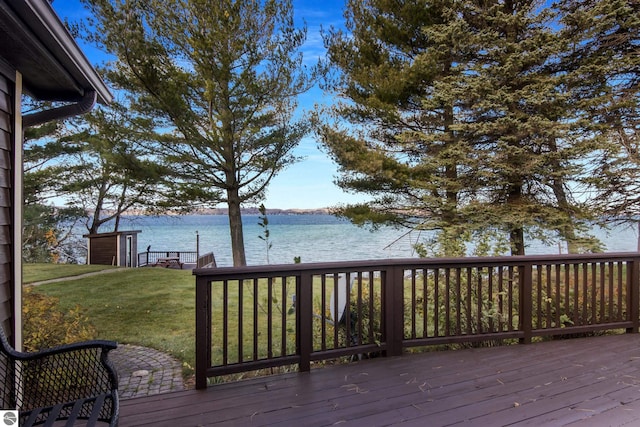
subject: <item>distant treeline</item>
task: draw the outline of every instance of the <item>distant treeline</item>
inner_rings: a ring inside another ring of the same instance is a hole
[[[276,208],[270,209],[266,208],[267,215],[300,215],[304,214],[308,215],[319,214],[331,214],[332,210],[329,208],[307,209],[280,209]],[[213,215],[228,215],[228,208],[216,208],[214,209],[200,209],[194,212],[194,214]],[[258,207],[249,207],[247,208],[242,208],[241,211],[243,215],[259,215],[260,213]]]

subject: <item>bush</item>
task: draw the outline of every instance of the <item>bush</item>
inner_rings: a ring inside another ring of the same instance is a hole
[[[96,337],[96,330],[89,322],[82,309],[78,306],[65,313],[61,311],[58,298],[44,295],[33,290],[33,287],[25,287],[23,293],[23,345],[25,351],[35,351],[60,345],[93,339]]]

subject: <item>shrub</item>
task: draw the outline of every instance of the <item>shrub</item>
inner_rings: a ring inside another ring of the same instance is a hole
[[[54,347],[54,346],[93,339],[97,336],[95,329],[89,322],[82,309],[77,306],[65,313],[61,309],[57,298],[44,295],[33,290],[33,287],[25,287],[23,294],[23,345],[25,351],[37,351],[41,349]]]

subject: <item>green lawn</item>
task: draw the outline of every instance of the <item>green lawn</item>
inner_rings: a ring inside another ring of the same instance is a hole
[[[67,310],[78,305],[85,309],[88,319],[97,330],[98,338],[112,340],[122,343],[141,345],[157,349],[168,353],[183,361],[187,374],[195,364],[195,280],[190,271],[159,268],[137,268],[110,274],[103,274],[48,284],[44,284],[37,287],[38,292],[57,297],[63,310]],[[45,277],[51,278],[64,276],[63,272],[38,273],[29,271],[32,267],[36,270],[44,269],[39,265],[30,264],[24,267],[26,277]],[[52,268],[64,267],[63,271],[72,266],[56,266]]]

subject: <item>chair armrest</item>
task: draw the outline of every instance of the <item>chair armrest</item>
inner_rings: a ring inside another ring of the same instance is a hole
[[[73,352],[90,349],[101,349],[106,352],[117,348],[117,343],[112,341],[102,340],[91,340],[89,341],[79,342],[62,345],[34,352],[20,352],[7,345],[3,350],[16,360],[30,360],[41,359],[52,355]]]
[[[108,352],[116,348],[116,342],[95,340],[59,346],[36,352],[26,353],[8,349],[7,353],[16,361],[16,376],[22,379],[20,386],[24,397],[22,407],[23,411],[35,408],[52,406],[58,403],[72,401],[104,393],[111,393],[117,397],[118,380],[116,370],[108,358]]]

